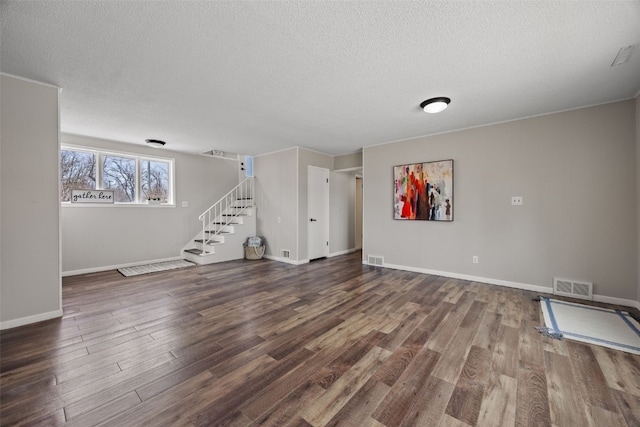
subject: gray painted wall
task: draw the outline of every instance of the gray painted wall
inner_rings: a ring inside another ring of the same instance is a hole
[[[238,165],[236,161],[175,152],[164,149],[155,149],[143,146],[75,135],[62,134],[61,143],[93,148],[175,159],[175,207],[99,205],[75,205],[62,207],[62,273],[99,269],[180,256],[180,250],[203,227],[196,217],[238,184]],[[188,208],[182,208],[182,201],[188,201]]]
[[[594,282],[594,293],[616,298],[635,300],[638,295],[638,233],[636,170],[635,100],[626,101],[517,121],[365,148],[364,167],[367,182],[364,192],[364,259],[369,255],[385,256],[385,263],[417,269],[432,270],[535,286],[551,287],[554,276]],[[454,158],[454,221],[450,223],[411,221],[393,221],[392,216],[392,166],[402,164]],[[509,205],[511,196],[524,196],[524,205],[517,207]],[[472,255],[479,256],[479,264],[472,264]]]
[[[0,75],[1,116],[0,173],[1,177],[0,204],[1,255],[0,290],[0,324],[6,328],[62,315],[61,299],[59,227],[60,208],[58,198],[58,88],[7,76]]]
[[[331,156],[302,148],[298,148],[298,177],[299,203],[298,216],[299,220],[298,237],[298,260],[304,260],[308,259],[308,223],[309,219],[308,214],[308,166],[312,166],[333,170],[333,157]]]
[[[362,153],[360,150],[359,152],[342,155],[334,157],[334,170],[353,169],[362,167]]]
[[[287,150],[254,157],[254,173],[256,177],[257,207],[257,234],[264,236],[267,240],[266,255],[274,257],[282,257],[282,249],[290,251],[290,260],[299,260],[297,247],[298,207],[298,195],[297,168],[298,148],[293,148]]]
[[[307,192],[308,166],[314,166],[333,170],[333,157],[310,150],[298,147],[254,157],[254,167],[258,195],[257,226],[258,233],[267,239],[267,255],[281,259],[283,249],[290,250],[290,261],[307,261],[308,221],[307,215],[308,201]],[[355,194],[353,182],[354,177],[344,173],[330,173],[330,253],[339,253],[353,249],[354,235],[354,218]]]
[[[331,172],[330,175],[330,241],[330,254],[343,253],[355,248],[355,176],[347,173],[335,172]]]

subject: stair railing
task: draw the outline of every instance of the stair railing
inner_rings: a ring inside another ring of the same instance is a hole
[[[206,249],[209,244],[230,224],[249,207],[253,206],[254,188],[254,177],[248,177],[226,194],[219,200],[200,215],[198,220],[202,221],[202,253],[199,255],[203,256],[208,253]]]

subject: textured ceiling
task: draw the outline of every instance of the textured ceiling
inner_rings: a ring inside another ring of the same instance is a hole
[[[640,1],[565,1],[530,2],[340,1],[237,2],[217,1],[1,1],[0,15],[0,68],[2,72],[61,86],[61,131],[141,144],[148,138],[164,139],[169,149],[197,153],[212,149],[256,155],[298,145],[330,154],[345,154],[370,145],[631,98],[640,91],[640,48],[626,65],[610,66],[620,47],[640,42]],[[419,110],[420,102],[435,95],[453,98],[449,109],[434,116]]]

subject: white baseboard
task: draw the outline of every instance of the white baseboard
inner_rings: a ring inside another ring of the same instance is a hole
[[[65,271],[62,272],[62,277],[73,276],[78,275],[112,270],[116,270],[120,268],[130,267],[150,264],[171,261],[179,260],[183,259],[182,255],[173,257],[151,260],[122,264],[103,266],[77,270]]]
[[[303,260],[293,260],[289,258],[278,257],[270,255],[264,255],[264,258],[276,261],[294,265],[300,265],[304,264],[309,263],[309,259]]]
[[[356,251],[359,249],[354,248],[350,248],[352,249],[349,249],[332,253],[331,253],[326,257],[328,258],[348,254]]]
[[[286,258],[269,255],[264,255],[264,259],[265,258],[272,260],[286,263],[294,265],[300,265],[305,264],[310,262],[309,259],[299,260],[293,260],[289,258]],[[358,249],[353,248],[337,252],[331,253],[326,257],[328,258],[343,255],[357,251]]]
[[[633,300],[626,299],[593,294],[593,300],[599,302],[607,303],[617,305],[625,306],[629,307],[633,307],[640,310],[640,302]]]
[[[469,275],[442,271],[420,268],[389,264],[384,263],[384,267],[401,270],[408,271],[453,278],[490,284],[544,293],[552,293],[552,287],[546,287],[515,282]]]
[[[553,295],[553,287],[547,287],[522,283],[507,281],[499,279],[488,278],[463,274],[435,270],[406,266],[390,264],[385,263],[383,267],[401,270],[453,278],[508,287],[542,293]],[[594,295],[593,300],[595,301],[630,307],[634,307],[640,310],[640,302],[634,300],[612,297],[601,295]],[[363,264],[369,265],[364,258]]]
[[[62,317],[64,311],[60,310],[56,310],[50,312],[42,313],[34,315],[0,322],[0,330],[3,330],[17,327],[52,319]]]

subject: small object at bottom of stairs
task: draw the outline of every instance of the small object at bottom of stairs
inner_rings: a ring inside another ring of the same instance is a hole
[[[264,237],[258,236],[247,237],[247,241],[243,244],[244,248],[245,259],[252,260],[262,259],[264,255],[266,248],[266,242]]]
[[[260,246],[256,247],[252,246],[244,246],[245,259],[250,260],[256,260],[261,259],[264,255],[266,248],[266,246]]]

